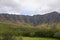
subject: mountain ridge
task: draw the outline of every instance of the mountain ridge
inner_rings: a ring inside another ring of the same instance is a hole
[[[0,14],[0,21],[4,20],[2,21],[7,20],[13,22],[18,22],[16,21],[20,22],[23,22],[28,23],[32,25],[36,25],[44,23],[49,23],[56,22],[60,22],[60,13],[54,11],[54,12],[49,13],[42,15],[36,15],[32,16],[24,15],[19,15],[7,14]]]

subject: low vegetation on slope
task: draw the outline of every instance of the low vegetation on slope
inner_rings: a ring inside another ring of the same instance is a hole
[[[24,36],[37,37],[53,37],[60,38],[60,23],[56,23],[48,24],[48,23],[37,25],[39,26],[32,26],[28,24],[24,23],[19,23],[15,24],[17,23],[7,22],[0,22],[0,35],[5,34],[3,33],[7,33],[12,34],[16,36],[21,36],[19,35]]]

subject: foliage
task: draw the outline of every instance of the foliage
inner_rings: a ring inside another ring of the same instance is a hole
[[[59,26],[60,23],[54,23],[50,24],[46,23],[44,25],[44,23],[34,27],[35,26],[28,25],[30,24],[21,23],[17,24],[9,22],[10,23],[6,23],[2,22],[2,24],[0,21],[0,34],[2,37],[2,34],[6,33],[11,34],[15,36],[24,36],[37,37],[53,37],[60,38],[60,24]],[[20,24],[20,25],[19,26],[19,24]]]

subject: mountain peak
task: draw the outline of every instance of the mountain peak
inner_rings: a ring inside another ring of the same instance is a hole
[[[53,15],[54,16],[55,15],[59,15],[60,13],[55,11],[53,12],[52,12],[45,14],[45,16],[48,15],[48,16]]]
[[[55,12],[50,12],[50,14],[59,14],[59,12],[53,11]]]

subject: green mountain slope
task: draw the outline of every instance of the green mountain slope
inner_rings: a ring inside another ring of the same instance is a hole
[[[4,34],[5,33],[12,34],[16,36],[20,36],[20,35],[24,36],[37,37],[56,37],[60,38],[60,14],[56,12],[54,12],[47,14],[43,15],[39,15],[29,16],[19,15],[5,14],[0,14],[0,35]]]

